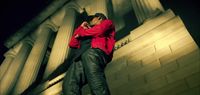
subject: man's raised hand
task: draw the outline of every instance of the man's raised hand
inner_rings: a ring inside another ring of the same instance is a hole
[[[87,24],[89,23],[85,21],[81,24],[81,28],[82,27],[85,29],[87,29],[91,28],[89,24]]]

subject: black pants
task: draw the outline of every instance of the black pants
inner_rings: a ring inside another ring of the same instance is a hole
[[[63,91],[64,95],[81,95],[81,89],[84,85],[88,83],[89,86],[93,95],[110,95],[109,89],[107,84],[104,72],[104,69],[106,65],[109,58],[104,52],[99,49],[92,49],[90,48],[81,55],[81,60],[73,63],[69,68],[67,73],[65,77],[64,78],[63,87]]]

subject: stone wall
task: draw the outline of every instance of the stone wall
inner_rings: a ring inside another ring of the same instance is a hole
[[[113,61],[107,65],[105,72],[107,77],[107,79],[112,95],[174,95],[199,95],[200,93],[200,58],[200,51],[198,47],[185,27],[182,21],[179,17],[174,15],[172,11],[168,10],[160,16],[147,21],[139,27],[133,30],[129,36],[130,42],[127,44],[119,48],[115,51]],[[88,95],[90,92],[88,86],[85,86],[83,90],[83,95]]]

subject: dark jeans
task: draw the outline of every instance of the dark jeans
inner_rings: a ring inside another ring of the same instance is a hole
[[[93,95],[110,95],[109,89],[107,84],[104,72],[104,69],[107,63],[107,60],[109,60],[109,56],[107,56],[104,52],[99,49],[92,49],[90,48],[81,55],[81,60],[73,63],[69,68],[67,73],[65,77],[64,78],[63,87],[63,91],[64,95],[81,95],[81,89],[84,85],[88,83],[89,86]]]

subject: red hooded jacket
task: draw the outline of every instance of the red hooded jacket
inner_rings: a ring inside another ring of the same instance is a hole
[[[69,45],[71,48],[78,48],[82,47],[80,45],[80,40],[76,38],[75,39],[75,35],[77,35],[77,34],[81,37],[92,37],[91,42],[91,48],[98,48],[105,52],[105,53],[111,57],[113,56],[113,50],[115,43],[115,28],[113,22],[111,20],[105,19],[107,20],[103,20],[100,24],[96,25],[89,29],[84,29],[84,28],[80,26],[75,30],[74,34],[73,34],[71,39]]]

